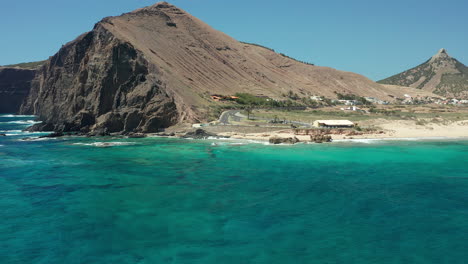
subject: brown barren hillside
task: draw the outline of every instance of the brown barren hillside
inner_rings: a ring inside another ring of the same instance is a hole
[[[202,121],[210,104],[210,94],[231,94],[243,92],[280,99],[285,92],[292,91],[301,95],[321,95],[334,98],[336,92],[389,99],[388,95],[396,93],[392,87],[384,87],[358,74],[305,64],[278,54],[269,49],[240,42],[216,30],[182,10],[165,2],[157,4],[115,17],[109,17],[96,24],[93,30],[82,35],[66,45],[39,70],[26,103],[21,107],[21,112],[39,115],[44,122],[38,129],[63,131],[150,132],[182,122]]]

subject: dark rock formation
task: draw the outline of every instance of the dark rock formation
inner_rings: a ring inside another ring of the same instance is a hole
[[[209,137],[215,137],[218,135],[211,133],[210,133],[202,129],[196,129],[196,130],[185,133],[186,134],[181,137],[184,138],[188,138],[201,139],[205,139]]]
[[[332,137],[330,135],[322,134],[313,134],[315,135],[310,135],[311,142],[318,143],[330,142],[332,141]]]
[[[284,138],[274,136],[274,137],[269,138],[269,143],[272,144],[295,144],[301,141],[296,137],[292,137]]]
[[[127,134],[127,137],[130,138],[145,138],[146,136],[146,134],[142,133],[135,133],[131,132]]]
[[[40,138],[53,138],[62,137],[66,135],[62,132],[56,132],[46,135],[38,137]]]
[[[19,112],[21,105],[25,99],[28,95],[31,87],[31,83],[34,78],[35,74],[35,70],[22,69],[16,68],[0,68],[0,113],[15,113]]]
[[[124,131],[129,132],[155,132],[159,129],[176,123],[178,119],[178,114],[174,100],[166,92],[163,84],[154,72],[150,73],[150,66],[142,54],[135,49],[131,44],[118,39],[98,23],[93,31],[81,36],[76,40],[66,45],[38,71],[37,80],[32,86],[31,95],[22,107],[21,112],[26,113],[37,114],[44,123],[40,126],[36,126],[37,130],[49,130],[52,126],[54,131],[79,131],[83,132],[98,131],[97,135]]]

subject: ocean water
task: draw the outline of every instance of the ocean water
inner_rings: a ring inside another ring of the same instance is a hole
[[[7,137],[0,137],[0,264],[19,263],[196,263],[269,263],[468,263],[468,142],[458,140],[345,142],[326,144],[307,144],[291,146],[273,146],[248,142],[213,140],[190,140],[159,138],[130,139],[112,138],[66,138],[41,140],[33,137],[40,135],[21,132],[34,118],[2,115],[0,119],[0,131]],[[32,140],[20,140],[32,136]]]

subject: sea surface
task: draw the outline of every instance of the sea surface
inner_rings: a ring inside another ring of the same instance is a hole
[[[39,134],[20,131],[35,121],[33,116],[0,115],[0,132],[8,135],[0,138],[0,264],[100,263],[188,263],[192,264],[297,263],[425,263],[468,263],[468,141],[455,140],[405,141],[366,141],[272,146],[254,142],[226,140],[191,140],[160,138],[129,139],[117,138],[82,138],[38,139]]]

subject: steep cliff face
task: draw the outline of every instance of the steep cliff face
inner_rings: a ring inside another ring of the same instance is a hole
[[[143,54],[137,50],[129,43],[117,38],[98,23],[94,30],[81,36],[74,41],[66,45],[39,70],[28,99],[21,108],[22,113],[36,114],[44,123],[36,128],[43,130],[70,131],[79,131],[83,132],[96,131],[115,132],[128,131],[155,132],[160,128],[169,126],[176,123],[179,119],[179,113],[173,98],[168,94],[157,67],[148,63]]]
[[[20,106],[28,95],[31,87],[31,83],[34,78],[35,74],[34,70],[21,69],[17,68],[8,68],[0,67],[0,113],[16,113],[20,110]]]
[[[180,122],[204,120],[211,104],[210,94],[233,94],[241,92],[268,96],[277,99],[284,99],[283,95],[289,91],[304,95],[322,95],[333,98],[337,92],[388,99],[392,89],[383,87],[360,75],[301,63],[259,46],[242,43],[214,29],[175,6],[163,2],[116,17],[108,17],[99,22],[92,31],[84,34],[66,45],[39,69],[28,98],[21,108],[22,113],[37,114],[44,123],[35,129],[66,131],[151,132]]]

